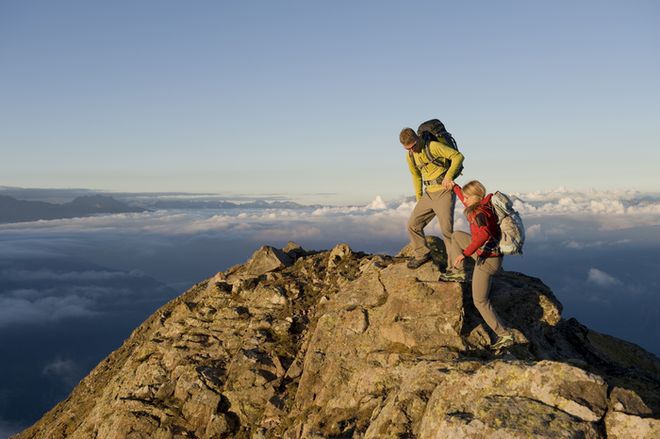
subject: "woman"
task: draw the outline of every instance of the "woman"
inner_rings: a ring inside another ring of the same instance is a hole
[[[474,180],[461,187],[454,183],[453,189],[457,196],[466,207],[464,211],[470,225],[471,235],[460,231],[454,232],[452,236],[452,254],[457,255],[453,262],[451,271],[441,274],[440,280],[461,282],[465,281],[464,261],[465,257],[473,257],[476,261],[472,279],[472,293],[474,304],[490,328],[497,334],[498,340],[490,347],[495,350],[510,346],[514,343],[513,337],[509,329],[505,327],[494,310],[488,296],[490,289],[492,276],[501,269],[503,257],[499,251],[498,245],[501,234],[497,217],[490,202],[492,194],[486,195],[486,188],[478,181]]]

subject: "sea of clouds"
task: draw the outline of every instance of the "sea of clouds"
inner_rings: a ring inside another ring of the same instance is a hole
[[[413,199],[385,200],[378,195],[372,202],[361,206],[299,206],[291,208],[207,209],[174,209],[0,225],[0,327],[19,322],[54,320],[77,316],[92,316],[131,301],[152,300],[131,290],[131,285],[154,281],[179,292],[192,284],[245,259],[260,245],[283,246],[288,241],[295,241],[307,248],[316,249],[330,248],[339,242],[347,242],[357,250],[395,254],[407,241],[406,222],[415,204]],[[566,262],[588,251],[602,252],[584,274],[593,285],[614,286],[616,277],[597,264],[616,258],[617,249],[658,245],[657,228],[660,224],[660,195],[630,191],[606,192],[601,191],[579,192],[560,189],[556,191],[511,194],[515,207],[523,216],[527,233],[526,256],[519,259],[509,258],[516,268],[534,267],[534,258],[546,259],[550,254],[561,254]],[[469,228],[458,204],[455,213],[455,228],[462,231]],[[426,232],[438,234],[437,224],[432,223]],[[54,260],[66,265],[57,269],[52,267]],[[552,285],[558,282],[551,276],[543,279]],[[87,268],[80,261],[96,265]]]
[[[7,341],[0,349],[3,356],[12,360],[0,366],[1,375],[21,377],[0,386],[0,426],[17,429],[33,421],[70,391],[73,385],[162,304],[202,280],[245,260],[261,245],[283,246],[292,240],[309,249],[327,249],[346,241],[354,250],[394,254],[407,243],[406,223],[415,203],[412,198],[387,200],[377,195],[369,204],[352,206],[295,205],[285,208],[265,206],[233,209],[185,208],[186,195],[175,195],[183,203],[181,208],[80,218],[0,225],[0,337]],[[637,343],[656,354],[660,353],[660,283],[657,278],[660,267],[660,194],[631,191],[595,191],[579,192],[561,189],[556,191],[510,194],[526,225],[527,237],[524,256],[505,258],[505,268],[539,277],[552,288],[564,306],[564,317],[573,316],[593,328]],[[455,229],[468,230],[460,205],[455,210]],[[428,233],[439,234],[435,221],[427,229]],[[198,204],[200,195],[189,198]],[[130,193],[122,199],[131,202]],[[141,203],[148,196],[140,194]]]

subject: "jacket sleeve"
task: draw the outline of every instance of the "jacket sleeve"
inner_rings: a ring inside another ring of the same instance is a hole
[[[465,198],[462,191],[461,187],[457,184],[454,184],[453,190],[454,192],[462,203],[467,207],[466,203],[465,202]]]
[[[415,165],[412,159],[408,153],[406,157],[411,175],[412,175],[413,185],[417,202],[422,197],[423,193],[423,188],[422,175],[419,169]]]
[[[453,179],[458,169],[464,161],[464,156],[458,151],[440,142],[435,141],[430,143],[431,152],[434,157],[440,156],[450,161],[450,165],[446,173],[447,178]]]
[[[477,213],[474,218],[475,223],[476,221],[477,228],[476,233],[473,233],[471,243],[465,248],[463,252],[464,256],[469,257],[478,249],[486,243],[490,237],[490,232],[488,228],[487,221],[483,214]]]

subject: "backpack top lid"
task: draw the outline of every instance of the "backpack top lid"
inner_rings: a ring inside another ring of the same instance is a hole
[[[432,119],[422,123],[418,128],[417,133],[418,135],[428,141],[430,136],[435,138],[432,140],[437,140],[441,137],[446,133],[446,129],[443,123],[438,119]]]
[[[442,141],[452,148],[458,150],[458,146],[456,141],[450,133],[446,129],[445,125],[438,119],[432,119],[422,123],[418,128],[417,134],[423,141],[425,144],[431,141]]]
[[[443,161],[442,166],[448,166],[444,158],[434,158],[429,148],[430,141],[439,141],[458,151],[459,149],[456,141],[450,133],[446,129],[444,124],[438,119],[432,119],[421,123],[417,130],[417,134],[422,140],[420,147],[425,153],[430,163],[431,162],[435,162],[439,160]],[[456,171],[454,178],[460,176],[462,173],[464,168],[462,164]],[[410,150],[409,155],[414,160],[414,156]],[[420,169],[422,168],[415,162],[416,166]]]

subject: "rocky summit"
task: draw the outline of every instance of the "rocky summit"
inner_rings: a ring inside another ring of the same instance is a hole
[[[437,281],[446,256],[438,249],[438,238],[429,238],[435,260],[415,270],[406,269],[407,247],[397,256],[357,253],[343,243],[325,252],[307,251],[292,243],[283,249],[263,246],[247,261],[198,284],[157,311],[77,385],[71,395],[16,438],[96,438],[103,439],[136,438],[508,438],[660,438],[660,360],[633,344],[591,330],[573,319],[561,319],[561,305],[543,281],[515,272],[502,272],[495,277],[490,297],[498,313],[515,331],[516,345],[501,353],[488,349],[492,336],[471,301],[470,285]]]

